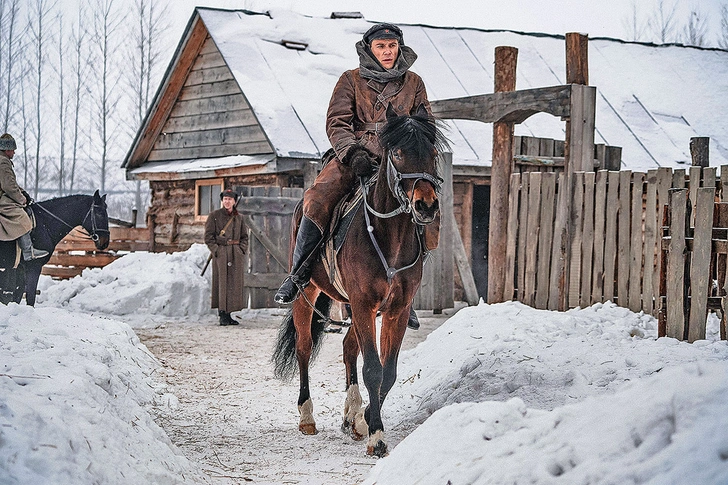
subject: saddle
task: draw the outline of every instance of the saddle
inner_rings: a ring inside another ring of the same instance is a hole
[[[350,298],[344,289],[340,271],[338,266],[337,257],[339,251],[343,245],[354,217],[363,202],[363,192],[360,184],[356,189],[343,198],[335,207],[329,227],[329,236],[325,240],[321,258],[325,269],[329,277],[329,281],[339,293],[347,299]]]

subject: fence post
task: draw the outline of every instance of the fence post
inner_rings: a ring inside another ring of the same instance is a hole
[[[706,334],[707,303],[709,290],[712,235],[714,195],[715,191],[714,187],[700,187],[697,193],[697,201],[694,209],[695,217],[695,222],[690,274],[690,287],[691,299],[688,332],[688,341],[693,342],[700,339],[705,339]]]
[[[692,161],[692,166],[709,167],[709,137],[692,137],[689,144]]]
[[[493,127],[493,149],[492,154],[490,212],[488,249],[488,303],[495,303],[504,301],[506,255],[507,238],[508,193],[513,161],[513,144],[514,122],[494,122]],[[518,50],[513,47],[498,46],[495,50],[495,61],[494,92],[514,91],[516,86],[516,67]]]

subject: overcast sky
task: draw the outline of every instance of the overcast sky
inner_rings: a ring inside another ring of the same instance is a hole
[[[196,5],[214,6],[224,8],[244,8],[256,11],[283,8],[314,16],[327,16],[333,11],[359,11],[369,20],[409,23],[422,23],[444,26],[464,26],[488,29],[505,29],[521,31],[560,34],[568,32],[580,32],[595,36],[628,38],[624,23],[631,16],[632,6],[636,4],[638,16],[645,20],[656,10],[659,0],[498,0],[262,0],[175,0],[173,9],[176,17],[173,29],[179,36]],[[720,26],[720,4],[728,4],[728,0],[663,0],[666,11],[676,4],[678,24],[684,25],[692,8],[696,8],[709,20],[708,43],[715,45]]]

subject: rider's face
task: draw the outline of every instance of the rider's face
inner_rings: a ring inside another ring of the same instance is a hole
[[[399,50],[399,42],[395,39],[377,39],[371,42],[371,51],[382,66],[387,69],[392,69],[398,56]]]
[[[15,152],[15,150],[5,150],[4,152],[7,157],[12,160],[14,156]]]

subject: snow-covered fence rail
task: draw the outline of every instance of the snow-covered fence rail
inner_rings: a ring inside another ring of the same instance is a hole
[[[48,275],[54,278],[63,279],[70,278],[79,274],[86,268],[103,267],[129,252],[149,250],[149,230],[144,228],[110,227],[110,242],[108,248],[104,251],[98,251],[93,242],[87,237],[73,231],[58,244],[50,260],[42,269],[42,274]]]
[[[662,168],[645,173],[626,171],[575,172],[571,193],[571,203],[567,208],[558,191],[565,186],[565,174],[548,172],[515,173],[511,176],[507,243],[505,298],[518,300],[537,308],[561,310],[561,296],[565,295],[567,307],[585,306],[611,300],[624,307],[658,316],[664,310],[676,336],[690,325],[674,320],[682,311],[677,303],[669,304],[670,295],[692,295],[695,322],[703,315],[703,334],[705,309],[718,310],[723,308],[726,257],[728,243],[711,240],[712,227],[704,221],[707,208],[701,209],[698,218],[691,214],[687,223],[689,239],[685,246],[691,251],[695,243],[701,252],[707,243],[709,256],[693,252],[687,260],[696,262],[688,271],[697,271],[695,279],[703,278],[705,283],[685,287],[679,273],[671,274],[681,265],[675,261],[669,273],[660,229],[663,225],[663,208],[670,202],[670,189],[681,190],[690,207],[721,194],[715,168],[694,166],[687,170]],[[723,274],[719,288],[720,294],[708,295],[708,281],[714,280]],[[569,241],[557,237],[559,225],[571,223]],[[558,259],[562,254],[571,254],[567,265]],[[725,318],[720,331],[725,339]],[[720,172],[728,178],[728,165]],[[695,323],[693,327],[697,339],[700,331]],[[555,271],[558,266],[566,266],[565,272]],[[708,274],[704,260],[715,276]],[[708,242],[703,242],[703,233],[707,234]],[[701,304],[694,303],[697,298],[704,300]]]

